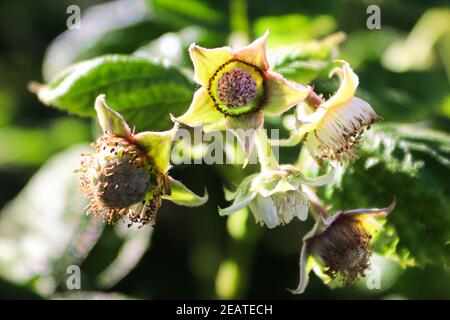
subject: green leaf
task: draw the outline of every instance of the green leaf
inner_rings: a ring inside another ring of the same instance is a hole
[[[357,69],[361,64],[380,60],[388,46],[400,38],[400,34],[396,29],[385,26],[383,28],[383,32],[371,32],[371,30],[360,30],[352,32],[348,36],[348,40],[341,46],[341,58],[349,62],[353,68]]]
[[[144,0],[120,0],[111,1],[90,7],[82,11],[81,24],[81,29],[71,29],[64,32],[52,41],[45,54],[43,65],[44,80],[49,81],[62,70],[76,62],[109,53],[131,53],[144,42],[152,40],[164,33],[172,30],[166,21],[160,18]]]
[[[42,86],[34,85],[34,89],[41,101],[47,105],[59,108],[81,116],[95,116],[94,103],[96,97],[101,94],[105,94],[109,105],[124,117],[131,128],[135,127],[136,131],[168,129],[171,125],[169,114],[181,114],[190,104],[194,88],[191,82],[175,68],[159,65],[151,62],[146,59],[121,55],[107,55],[76,64],[68,68],[47,85]]]
[[[128,228],[126,223],[122,223],[114,226],[114,236],[118,238],[118,243],[120,246],[114,259],[108,263],[108,266],[97,275],[95,277],[97,286],[103,290],[109,289],[115,285],[120,281],[134,269],[150,247],[153,232],[153,228],[149,226],[142,228],[135,226]],[[109,242],[106,248],[102,247],[101,249],[105,250],[114,251],[115,247]]]
[[[330,35],[319,41],[312,41],[291,46],[281,47],[270,52],[271,61],[274,71],[278,72],[288,79],[304,84],[308,84],[315,79],[321,74],[329,70],[332,62],[337,56],[337,51],[339,44],[345,40],[345,34],[341,32]]]
[[[72,145],[78,143],[90,141],[90,130],[88,125],[79,119],[71,118],[58,118],[45,123],[40,127],[36,128],[30,127],[6,126],[0,128],[0,149],[5,151],[0,153],[0,169],[5,169],[9,170],[13,167],[19,167],[36,166],[40,165],[55,153],[67,148]]]
[[[71,265],[81,266],[82,289],[109,289],[128,274],[138,263],[149,247],[153,230],[149,227],[138,229],[138,227],[128,228],[126,223],[106,227],[102,220],[84,213],[85,201],[80,201],[79,176],[72,171],[79,166],[80,154],[92,150],[83,144],[72,148],[56,156],[43,166],[22,191],[0,211],[0,276],[17,285],[25,286],[41,296],[48,297],[57,292],[66,289],[67,267]]]
[[[72,171],[78,166],[79,154],[88,150],[87,146],[78,146],[56,156],[41,168],[22,191],[9,203],[1,210],[0,218],[0,275],[13,283],[27,286],[39,294],[45,296],[53,293],[59,284],[67,278],[66,267],[73,264],[80,265],[86,257],[102,233],[104,224],[98,219],[83,214],[83,208],[87,203],[79,200],[79,177]]]
[[[342,209],[385,206],[396,196],[397,206],[387,219],[386,233],[377,239],[376,247],[382,254],[394,256],[405,265],[424,265],[428,264],[445,265],[450,264],[450,185],[448,181],[450,174],[450,135],[413,125],[391,124],[379,124],[369,130],[361,147],[361,157],[355,164],[345,166],[337,182],[327,187],[324,195],[335,208]]]
[[[195,24],[204,24],[217,27],[218,26],[223,25],[225,19],[223,14],[214,7],[208,5],[205,1],[195,0],[174,1],[158,0],[146,0],[150,3],[156,14],[166,21],[170,21],[171,24],[178,27],[183,27]]]
[[[336,27],[336,20],[331,16],[327,15],[323,15],[312,17],[300,14],[288,14],[290,15],[276,16],[268,16],[257,19],[254,25],[254,30],[255,34],[263,34],[265,30],[270,29],[271,35],[270,45],[291,44],[301,41],[310,40],[324,36],[334,31]]]

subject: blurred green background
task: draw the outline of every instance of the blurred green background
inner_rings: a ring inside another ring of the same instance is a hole
[[[294,299],[317,298],[333,299],[340,298],[364,299],[399,298],[450,298],[450,273],[447,266],[428,266],[403,270],[396,263],[382,260],[381,289],[368,289],[364,280],[344,289],[331,290],[313,275],[305,295],[293,297],[285,288],[295,287],[298,279],[298,259],[302,234],[312,224],[295,221],[287,226],[268,231],[255,225],[253,217],[244,211],[227,219],[218,216],[217,206],[225,206],[222,187],[228,180],[237,183],[244,177],[239,167],[196,165],[175,167],[171,174],[200,194],[205,185],[211,198],[205,206],[191,209],[165,203],[159,213],[156,229],[129,230],[119,227],[103,226],[84,216],[81,203],[76,199],[77,178],[73,171],[77,165],[77,156],[92,139],[95,129],[90,120],[44,106],[27,88],[30,81],[47,82],[72,63],[107,53],[132,53],[157,61],[163,60],[188,71],[191,66],[186,49],[192,41],[207,47],[249,41],[270,28],[269,52],[276,47],[308,43],[339,31],[347,33],[347,39],[340,46],[337,57],[348,60],[360,78],[359,95],[369,101],[377,112],[388,122],[416,123],[446,132],[450,132],[450,22],[448,1],[392,0],[381,1],[333,0],[328,1],[248,0],[219,1],[207,0],[154,1],[120,0],[111,2],[70,0],[0,1],[0,182],[0,299],[65,297],[70,298],[281,298]],[[82,273],[82,291],[66,291],[61,284],[67,265],[80,262]],[[67,7],[74,4],[82,8],[81,30],[66,30]],[[370,30],[366,28],[367,6],[377,4],[381,9],[381,30]],[[391,199],[379,199],[380,207]],[[318,91],[328,89],[317,83]]]

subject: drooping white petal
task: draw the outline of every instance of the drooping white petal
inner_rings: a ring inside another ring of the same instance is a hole
[[[281,223],[278,216],[277,209],[271,197],[264,197],[257,195],[253,201],[249,203],[249,207],[254,215],[257,222],[262,222],[270,229],[277,227]]]
[[[277,209],[278,214],[283,224],[287,224],[295,217],[302,221],[306,221],[308,214],[309,204],[309,200],[306,194],[298,189],[296,190],[292,190],[272,195],[273,200]]]

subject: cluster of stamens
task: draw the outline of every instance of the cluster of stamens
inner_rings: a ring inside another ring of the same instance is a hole
[[[239,108],[246,105],[252,101],[253,101],[256,96],[256,83],[250,75],[244,70],[236,68],[223,74],[221,78],[218,81],[217,90],[219,97],[224,104],[231,108]]]
[[[304,211],[301,209],[309,207],[309,202],[303,195],[302,191],[298,190],[290,190],[285,192],[272,195],[272,198],[277,209],[278,214],[282,225],[287,224],[296,216],[297,216],[299,212]]]
[[[357,148],[360,143],[362,134],[369,129],[371,124],[383,120],[373,110],[368,104],[359,99],[355,98],[350,104],[336,106],[328,111],[321,123],[314,131],[305,135],[304,140],[313,157],[317,159],[319,162],[323,159],[334,160],[341,162],[347,161],[352,162],[357,159]]]
[[[257,67],[242,61],[232,59],[219,67],[209,81],[208,86],[208,93],[213,101],[216,108],[225,115],[235,117],[255,112],[260,109],[264,101],[264,92],[265,88],[263,72]],[[258,95],[258,90],[262,91],[262,97]]]

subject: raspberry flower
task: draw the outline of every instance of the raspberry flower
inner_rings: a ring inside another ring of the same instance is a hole
[[[222,217],[228,215],[248,206],[254,215],[256,222],[269,228],[272,228],[289,223],[295,217],[304,222],[307,218],[309,203],[308,197],[301,189],[301,185],[305,184],[313,186],[320,186],[331,182],[334,176],[333,170],[323,176],[315,178],[307,178],[295,167],[291,165],[279,165],[277,161],[271,153],[268,141],[264,142],[267,138],[264,131],[260,128],[257,135],[258,140],[256,145],[261,166],[261,172],[247,177],[243,180],[235,192],[225,191],[225,196],[228,201],[234,200],[232,206],[225,208],[219,208],[219,213]],[[265,158],[261,154],[266,154]]]
[[[337,66],[330,72],[330,77],[337,75],[340,79],[341,83],[339,88],[335,94],[325,101],[322,98],[311,91],[307,99],[297,107],[296,112],[295,132],[288,141],[281,144],[288,145],[298,143],[303,138],[306,147],[311,155],[319,162],[324,159],[335,160],[339,162],[356,160],[357,156],[356,148],[358,145],[362,134],[366,128],[368,129],[372,123],[382,120],[367,102],[354,96],[359,82],[358,77],[353,71],[348,63],[342,60],[338,60],[334,62]]]
[[[338,277],[346,284],[350,283],[355,280],[358,276],[364,276],[365,272],[369,266],[370,248],[371,239],[374,233],[382,228],[375,218],[384,218],[394,209],[395,205],[395,199],[389,207],[381,209],[361,209],[346,211],[340,211],[331,216],[327,216],[323,210],[319,218],[311,231],[307,233],[303,239],[303,244],[300,256],[300,281],[298,287],[294,290],[289,290],[295,294],[299,294],[303,293],[307,285],[309,277],[309,272],[312,270],[327,283]]]
[[[310,88],[302,86],[287,80],[277,73],[269,71],[269,66],[266,56],[266,43],[269,32],[265,34],[246,47],[236,50],[226,47],[211,49],[203,48],[194,44],[190,46],[189,51],[191,59],[194,65],[194,80],[202,86],[195,94],[190,107],[186,113],[174,120],[192,126],[202,125],[204,130],[223,130],[228,129],[234,133],[248,155],[252,147],[255,134],[245,134],[246,130],[262,128],[264,120],[264,114],[271,116],[279,115],[304,100],[308,95]]]
[[[143,132],[136,135],[132,132],[122,116],[106,105],[104,94],[96,98],[95,107],[103,134],[93,145],[95,153],[82,155],[81,166],[77,171],[81,174],[81,185],[84,197],[89,198],[87,213],[93,213],[112,225],[128,216],[130,222],[129,226],[134,223],[154,225],[157,211],[161,205],[162,199],[166,199],[180,205],[191,206],[201,205],[207,201],[207,195],[200,197],[191,192],[180,182],[172,178],[168,175],[171,144],[177,130],[177,125],[171,130],[163,132]]]

